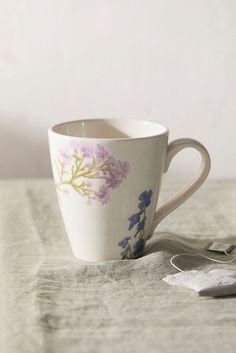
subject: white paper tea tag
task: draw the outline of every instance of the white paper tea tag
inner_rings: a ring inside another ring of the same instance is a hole
[[[230,253],[235,247],[234,245],[225,243],[221,243],[215,242],[213,241],[206,246],[206,250],[216,252],[225,254],[226,253]]]

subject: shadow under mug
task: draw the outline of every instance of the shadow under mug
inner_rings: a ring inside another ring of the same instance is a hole
[[[77,258],[88,261],[103,261],[117,259],[133,259],[142,255],[146,242],[152,235],[159,222],[194,193],[206,179],[210,169],[210,157],[204,146],[197,141],[189,138],[178,139],[168,144],[168,129],[154,122],[131,120],[95,119],[97,120],[81,120],[62,123],[49,128],[49,141],[52,169],[58,195],[59,204],[66,231],[68,235],[73,253]],[[201,154],[201,167],[195,178],[173,197],[158,209],[156,209],[163,173],[166,173],[173,157],[184,148],[194,148]]]

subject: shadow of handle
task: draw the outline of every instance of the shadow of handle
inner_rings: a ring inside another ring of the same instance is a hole
[[[204,182],[208,175],[210,170],[211,162],[209,154],[205,147],[199,142],[193,139],[187,138],[183,138],[175,140],[168,145],[166,159],[165,164],[164,173],[166,173],[172,160],[177,153],[186,148],[194,148],[200,153],[201,157],[201,165],[200,169],[194,179],[180,190],[179,192],[168,201],[161,206],[156,212],[154,218],[150,234],[152,235],[155,229],[160,222],[164,218],[191,196],[201,185]]]

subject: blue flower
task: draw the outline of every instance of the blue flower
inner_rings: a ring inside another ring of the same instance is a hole
[[[140,194],[138,199],[140,200],[138,201],[141,201],[138,206],[140,210],[141,209],[142,210],[150,205],[151,201],[152,194],[152,190],[148,190],[150,191],[145,191]]]
[[[130,236],[126,236],[128,237],[123,237],[125,238],[121,240],[118,244],[118,245],[124,249],[127,247],[128,243],[131,238]]]
[[[146,218],[144,219],[140,222],[139,222],[137,226],[137,230],[140,231],[144,229],[145,225]]]
[[[130,221],[129,230],[131,230],[135,224],[136,224],[140,221],[140,217],[141,213],[140,212],[133,214],[128,220]]]
[[[144,233],[145,226],[147,217],[146,210],[151,203],[151,200],[153,193],[151,189],[150,190],[146,190],[141,193],[138,198],[138,211],[132,215],[128,218],[129,224],[128,230],[130,231],[134,228],[135,230],[132,231],[133,235],[129,236],[125,236],[118,244],[122,249],[121,254],[122,259],[127,259],[136,258],[141,255],[145,245],[147,238]],[[135,240],[137,243],[131,245],[130,240]]]
[[[141,252],[143,250],[144,246],[145,243],[143,239],[141,239],[137,241],[133,246],[134,253],[137,254]]]

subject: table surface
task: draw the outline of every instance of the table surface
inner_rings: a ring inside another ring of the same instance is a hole
[[[0,351],[4,353],[30,353],[47,352],[52,353],[115,352],[182,352],[234,352],[236,343],[236,296],[219,299],[198,297],[197,293],[190,290],[168,285],[160,279],[165,275],[176,272],[171,266],[169,260],[172,255],[182,251],[177,239],[181,237],[188,238],[188,242],[207,239],[219,239],[229,242],[236,242],[236,180],[210,180],[190,199],[164,220],[159,226],[152,245],[141,259],[126,261],[112,261],[107,263],[89,264],[75,259],[72,255],[60,216],[52,179],[19,180],[0,180],[0,306]],[[175,179],[165,179],[161,195],[161,202],[171,196],[180,186],[183,181]],[[162,241],[165,237],[171,239],[166,247]]]

